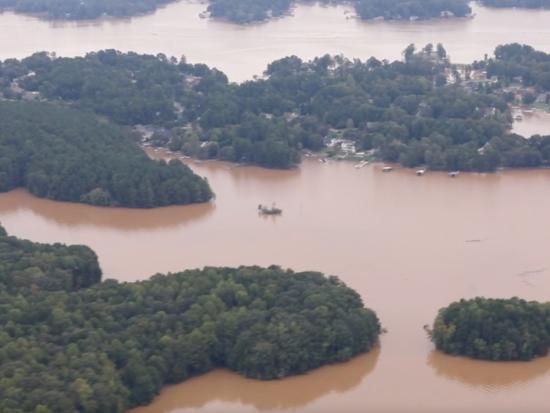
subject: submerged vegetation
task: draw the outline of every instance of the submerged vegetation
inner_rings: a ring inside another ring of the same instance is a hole
[[[146,156],[131,136],[121,128],[99,120],[92,114],[49,103],[0,101],[0,191],[7,191],[23,186],[36,196],[62,201],[72,201],[104,206],[148,207],[209,201],[212,194],[207,182],[194,174],[187,166],[175,161],[168,164],[162,161],[153,161]]]
[[[207,268],[166,275],[156,275],[147,281],[124,283],[109,280],[99,283],[101,275],[95,254],[86,247],[36,244],[10,237],[0,228],[0,356],[0,411],[7,413],[47,412],[118,413],[132,406],[150,402],[164,384],[179,382],[217,367],[225,367],[251,378],[274,379],[302,373],[325,364],[344,361],[373,347],[380,332],[380,325],[374,312],[365,308],[359,295],[336,278],[312,272],[296,273],[276,267]]]
[[[497,361],[502,360],[530,360],[536,357],[546,355],[550,349],[550,305],[527,301],[516,298],[508,299],[496,299],[476,298],[469,300],[461,300],[441,309],[434,323],[432,334],[432,339],[437,349],[450,354]]]

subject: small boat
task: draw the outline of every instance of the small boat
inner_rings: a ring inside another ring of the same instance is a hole
[[[383,172],[390,172],[394,169],[390,166],[384,166],[382,169]]]
[[[325,158],[320,158],[319,161],[321,163],[326,163],[327,161],[327,159]]]
[[[358,169],[365,167],[370,162],[366,161],[362,161],[358,163],[353,166]]]
[[[457,177],[460,173],[459,171],[452,171],[448,173],[449,177],[453,178]]]
[[[424,169],[420,169],[416,171],[416,175],[419,176],[423,176],[425,174],[426,170]]]
[[[514,118],[515,121],[522,121],[523,119],[524,118],[520,115],[516,115]]]
[[[278,215],[282,214],[282,209],[276,207],[274,202],[271,207],[266,206],[261,204],[258,205],[258,211],[263,215]]]

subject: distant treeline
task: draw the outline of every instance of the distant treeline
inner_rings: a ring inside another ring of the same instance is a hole
[[[358,17],[365,20],[380,18],[387,20],[427,19],[445,17],[463,17],[472,13],[467,0],[354,0],[350,2],[341,0],[330,0],[322,3],[337,4],[352,4],[355,8]],[[287,13],[295,1],[289,0],[279,0],[275,1],[265,0],[210,0],[207,10],[212,17],[225,19],[237,23],[247,23],[265,20]]]
[[[76,20],[95,19],[103,16],[124,17],[139,15],[156,10],[157,8],[175,0],[118,0],[114,1],[108,0],[0,0],[0,10],[13,10],[19,13],[23,13],[41,15],[49,19]]]
[[[251,378],[274,379],[302,373],[325,364],[344,361],[371,349],[377,342],[381,327],[375,313],[365,308],[359,295],[336,278],[312,272],[296,273],[276,267],[207,268],[174,274],[153,276],[150,280],[132,283],[121,283],[111,280],[99,283],[101,275],[95,254],[86,247],[36,244],[11,237],[0,226],[0,397],[0,412],[5,413],[121,413],[134,406],[150,402],[164,384],[180,382],[218,367],[225,367]]]
[[[479,0],[483,5],[493,7],[507,8],[511,7],[526,8],[550,8],[550,0]]]
[[[428,19],[444,17],[464,17],[472,13],[467,0],[356,0],[355,5],[356,11],[359,17],[366,20],[371,19],[382,18],[385,20],[393,20]]]
[[[7,191],[23,186],[36,196],[62,201],[80,202],[104,206],[150,207],[208,201],[213,195],[207,182],[195,175],[187,166],[175,161],[168,163],[149,159],[128,132],[119,127],[97,119],[94,114],[48,103],[3,101],[0,105],[0,191]]]
[[[261,21],[280,16],[289,12],[289,10],[294,1],[290,0],[209,0],[209,4],[207,10],[211,17],[227,20],[239,24]]]
[[[174,0],[140,0],[136,1],[122,0],[113,1],[99,0],[0,0],[0,10],[7,9],[22,13],[42,15],[50,19],[77,20],[88,19],[95,19],[103,16],[122,17],[138,15],[153,11],[164,4],[170,3]],[[350,3],[355,6],[358,16],[363,19],[372,19],[378,17],[394,20],[398,20],[414,18],[426,19],[446,16],[450,12],[449,16],[465,16],[471,12],[467,0],[355,0]],[[240,24],[262,21],[288,13],[295,1],[291,0],[210,0],[206,10],[211,17],[223,19]],[[336,4],[349,2],[341,0],[332,0],[327,3]]]
[[[550,304],[544,304],[522,300],[518,298],[502,299],[475,298],[470,300],[461,300],[441,309],[435,321],[432,333],[432,339],[437,349],[450,354],[497,361],[502,360],[530,360],[536,357],[547,355],[550,348]]]
[[[153,11],[166,4],[174,2],[176,0],[120,0],[114,1],[100,0],[0,0],[0,10],[12,10],[16,12],[43,16],[49,19],[70,20],[96,19],[105,16],[109,16],[119,18],[139,15]],[[321,3],[336,4],[353,4],[358,17],[365,20],[380,18],[391,20],[429,19],[444,17],[463,17],[471,14],[468,0],[322,0]],[[289,13],[291,7],[298,1],[292,0],[209,0],[206,10],[211,17],[222,19],[239,24],[243,24],[268,20]],[[480,0],[481,4],[493,7],[507,7],[546,8],[550,7],[550,0]]]

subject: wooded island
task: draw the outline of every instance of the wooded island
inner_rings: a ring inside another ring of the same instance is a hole
[[[218,367],[227,368],[251,378],[270,380],[302,373],[329,363],[342,362],[371,349],[377,343],[380,327],[376,314],[365,307],[359,295],[336,278],[313,272],[296,273],[276,267],[206,268],[165,275],[158,274],[145,281],[124,284],[113,280],[100,281],[101,274],[95,254],[88,247],[38,244],[11,237],[0,226],[0,363],[0,410],[4,413],[46,413],[69,412],[92,413],[121,413],[130,407],[150,402],[164,384],[180,382]]]

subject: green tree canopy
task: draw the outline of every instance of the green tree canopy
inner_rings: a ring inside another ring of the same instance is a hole
[[[518,298],[504,299],[489,299],[480,297],[469,300],[461,300],[441,309],[434,323],[432,334],[432,339],[437,349],[450,354],[497,361],[502,360],[530,360],[536,357],[546,355],[550,348],[550,305],[526,301]]]
[[[16,102],[0,102],[0,191],[6,191],[19,187],[24,187],[37,196],[63,201],[81,202],[104,206],[148,207],[208,201],[213,196],[206,181],[195,175],[187,166],[175,161],[168,163],[150,160],[127,131],[121,128],[100,120],[92,114],[59,105],[44,103]]]

